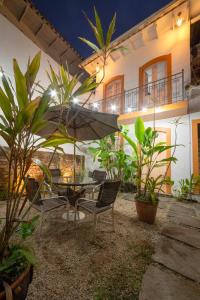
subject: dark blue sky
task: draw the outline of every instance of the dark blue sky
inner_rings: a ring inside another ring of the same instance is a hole
[[[117,18],[115,38],[125,32],[133,26],[153,13],[171,1],[169,0],[32,0],[33,4],[38,8],[42,15],[44,15],[63,37],[69,41],[72,45],[84,58],[91,54],[91,50],[78,39],[78,36],[82,36],[92,41],[93,40],[93,36],[88,24],[82,12],[83,10],[91,18],[93,18],[93,8],[95,5],[104,26],[107,26],[115,11],[117,14]]]

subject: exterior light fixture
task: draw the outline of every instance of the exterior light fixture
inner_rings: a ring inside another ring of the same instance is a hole
[[[93,105],[94,108],[98,108],[98,103],[96,102],[94,102]]]
[[[181,15],[183,13],[179,12],[177,15],[176,21],[176,25],[179,27],[181,27],[181,26],[183,23],[183,19]]]
[[[145,107],[143,107],[142,110],[143,112],[147,112],[147,108]]]
[[[156,107],[155,110],[156,113],[158,113],[162,111],[163,110],[159,107]]]
[[[128,112],[132,112],[132,108],[130,107],[128,107],[127,110]]]
[[[52,98],[53,98],[57,96],[57,91],[54,89],[50,91],[50,94]]]
[[[96,72],[97,74],[100,70],[100,67],[98,62],[96,65]]]
[[[111,109],[113,112],[116,111],[116,105],[112,104],[114,105],[111,105]]]
[[[73,97],[73,102],[74,104],[78,104],[79,102],[79,100],[76,96],[74,99]]]

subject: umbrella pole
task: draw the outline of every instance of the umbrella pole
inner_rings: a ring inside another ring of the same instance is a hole
[[[73,169],[73,177],[75,183],[76,177],[76,151],[75,142],[74,145],[74,154]],[[74,185],[74,189],[75,191],[75,187]]]

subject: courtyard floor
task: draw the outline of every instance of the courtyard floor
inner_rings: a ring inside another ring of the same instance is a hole
[[[149,225],[138,221],[132,194],[120,194],[115,204],[115,232],[111,232],[111,226],[100,221],[95,241],[93,237],[92,224],[84,220],[76,227],[62,219],[63,208],[49,214],[44,223],[41,238],[39,240],[39,232],[35,233],[30,242],[35,252],[37,259],[32,283],[29,289],[27,300],[62,300],[87,300],[116,300],[120,299],[127,300],[169,300],[177,299],[186,300],[190,299],[195,300],[200,299],[200,289],[199,285],[200,271],[200,204],[194,203],[182,203],[170,198],[163,197],[160,201],[155,225]]]

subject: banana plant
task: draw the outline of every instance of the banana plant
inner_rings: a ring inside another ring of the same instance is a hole
[[[165,152],[169,149],[174,149],[179,145],[167,145],[166,142],[156,142],[160,132],[150,127],[145,128],[143,120],[139,116],[135,122],[134,131],[135,137],[135,141],[129,137],[127,132],[122,132],[122,135],[132,149],[134,163],[133,163],[136,173],[137,197],[138,200],[146,201],[155,204],[158,202],[158,193],[163,191],[163,186],[167,184],[169,185],[173,185],[173,182],[167,176],[167,172],[171,163],[176,163],[177,160],[174,154],[169,157],[165,158],[161,158],[160,155]],[[157,176],[153,176],[153,171],[165,165],[166,169],[165,173]]]
[[[0,107],[1,111],[0,118],[0,135],[5,145],[0,144],[0,150],[7,160],[8,170],[8,181],[6,201],[6,211],[5,216],[2,220],[0,235],[0,262],[9,248],[11,238],[20,224],[24,221],[28,211],[27,202],[27,196],[24,197],[25,184],[24,179],[27,175],[32,163],[35,152],[42,148],[57,147],[62,144],[69,143],[74,143],[74,139],[68,136],[66,132],[57,132],[50,137],[45,139],[37,135],[39,131],[45,128],[49,124],[45,119],[45,114],[52,104],[51,93],[52,86],[50,85],[46,90],[42,90],[39,97],[36,95],[37,83],[37,76],[40,66],[41,53],[38,53],[33,59],[28,61],[26,72],[22,72],[16,59],[13,60],[14,87],[7,75],[3,74],[0,87]],[[35,160],[35,161],[49,177],[48,167],[43,165],[41,161]]]

